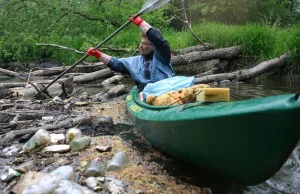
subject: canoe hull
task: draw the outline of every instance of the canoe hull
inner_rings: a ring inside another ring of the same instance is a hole
[[[213,173],[220,175],[233,182],[245,185],[253,185],[261,182],[269,178],[277,172],[289,156],[297,144],[300,136],[300,132],[299,128],[300,120],[296,118],[300,113],[300,101],[293,103],[294,95],[285,95],[278,97],[265,98],[249,100],[242,102],[217,103],[203,106],[198,106],[199,103],[190,104],[182,111],[183,106],[179,106],[167,109],[154,109],[136,99],[136,91],[133,89],[126,99],[127,106],[129,114],[135,126],[150,144],[173,156]]]

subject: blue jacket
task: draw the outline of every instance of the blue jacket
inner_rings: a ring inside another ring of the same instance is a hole
[[[140,55],[132,57],[124,58],[120,58],[112,57],[109,63],[108,62],[108,67],[114,71],[129,75],[134,79],[140,91],[142,91],[145,86],[149,83],[153,83],[161,80],[167,78],[171,77],[175,74],[171,64],[170,63],[171,59],[171,55],[170,48],[168,41],[162,37],[160,32],[156,29],[150,28],[146,33],[147,37],[154,47],[154,54],[150,56],[144,56]],[[150,72],[150,79],[146,79],[145,74],[145,65],[144,65],[147,60],[149,60],[150,64],[149,68]]]

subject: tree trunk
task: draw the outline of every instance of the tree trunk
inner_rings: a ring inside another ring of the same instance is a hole
[[[58,75],[62,73],[64,71],[70,67],[54,67],[52,68],[47,68],[34,71],[30,74],[33,76],[45,76]],[[100,63],[91,64],[89,63],[83,63],[86,65],[79,65],[74,68],[75,69],[78,71],[78,68],[80,71],[87,72],[92,72],[96,70],[100,70],[106,68],[107,68],[102,62]]]
[[[186,65],[175,66],[174,68],[176,73],[178,73],[188,75],[194,75],[202,73],[210,70],[216,67],[217,67],[220,62],[220,60],[216,59],[213,60],[201,61],[194,62],[190,64]]]
[[[115,97],[119,96],[128,92],[125,85],[123,84],[119,84],[121,85],[118,85],[112,88],[108,91],[105,93],[102,92],[93,96],[92,99],[92,101],[96,102],[96,101],[100,102],[104,102],[114,97]]]
[[[98,71],[94,72],[79,76],[74,77],[74,82],[77,83],[85,83],[97,80],[102,78],[106,78],[112,76],[113,74],[113,72],[108,68]]]
[[[172,50],[172,54],[177,55],[181,55],[197,51],[207,51],[213,48],[213,45],[211,44],[206,43],[203,45],[198,45],[190,47],[184,48],[185,49],[176,50]]]
[[[285,65],[289,57],[289,55],[287,54],[283,54],[285,55],[282,55],[277,58],[262,62],[255,66],[249,69],[245,70],[236,71],[231,73],[225,73],[221,74],[209,75],[204,77],[196,78],[196,79],[195,83],[199,84],[200,83],[209,83],[214,81],[231,80],[246,80],[257,76],[272,69]]]
[[[25,87],[26,86],[26,82],[16,82],[12,83],[0,83],[0,88],[6,88],[21,87]]]
[[[101,84],[109,84],[116,83],[122,80],[125,76],[121,75],[114,75],[114,76],[103,81]]]
[[[0,73],[1,73],[8,76],[13,77],[18,77],[19,75],[19,73],[8,70],[1,68],[0,69]]]
[[[173,66],[184,65],[192,63],[197,61],[201,61],[215,59],[232,59],[240,55],[242,51],[241,47],[237,46],[233,47],[225,48],[223,48],[207,51],[201,51],[189,53],[185,55],[175,56],[172,57],[171,62]]]
[[[19,120],[33,120],[40,119],[45,116],[57,116],[63,114],[59,111],[45,111],[38,109],[35,110],[25,109],[17,110],[9,110],[1,111],[0,113],[0,117],[1,123],[7,123],[11,121],[16,115],[19,115]]]

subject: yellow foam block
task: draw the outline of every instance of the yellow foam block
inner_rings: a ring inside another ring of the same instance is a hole
[[[197,94],[196,99],[196,101],[205,102],[216,102],[225,101],[229,101],[230,97],[230,92],[229,88],[204,88],[202,89],[198,89],[196,93]]]

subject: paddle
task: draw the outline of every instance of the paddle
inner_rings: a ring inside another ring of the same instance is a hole
[[[148,0],[142,7],[138,13],[134,16],[138,16],[144,13],[148,13],[161,7],[170,1],[171,0]],[[64,71],[47,85],[47,86],[38,92],[34,97],[38,96],[39,94],[43,92],[46,93],[45,91],[54,83],[64,75],[75,67],[89,56],[89,55],[86,54],[86,55],[74,63],[74,64]],[[99,48],[114,36],[118,33],[130,23],[132,22],[130,21],[128,21],[110,35],[104,40],[95,47],[95,49],[97,49]]]

